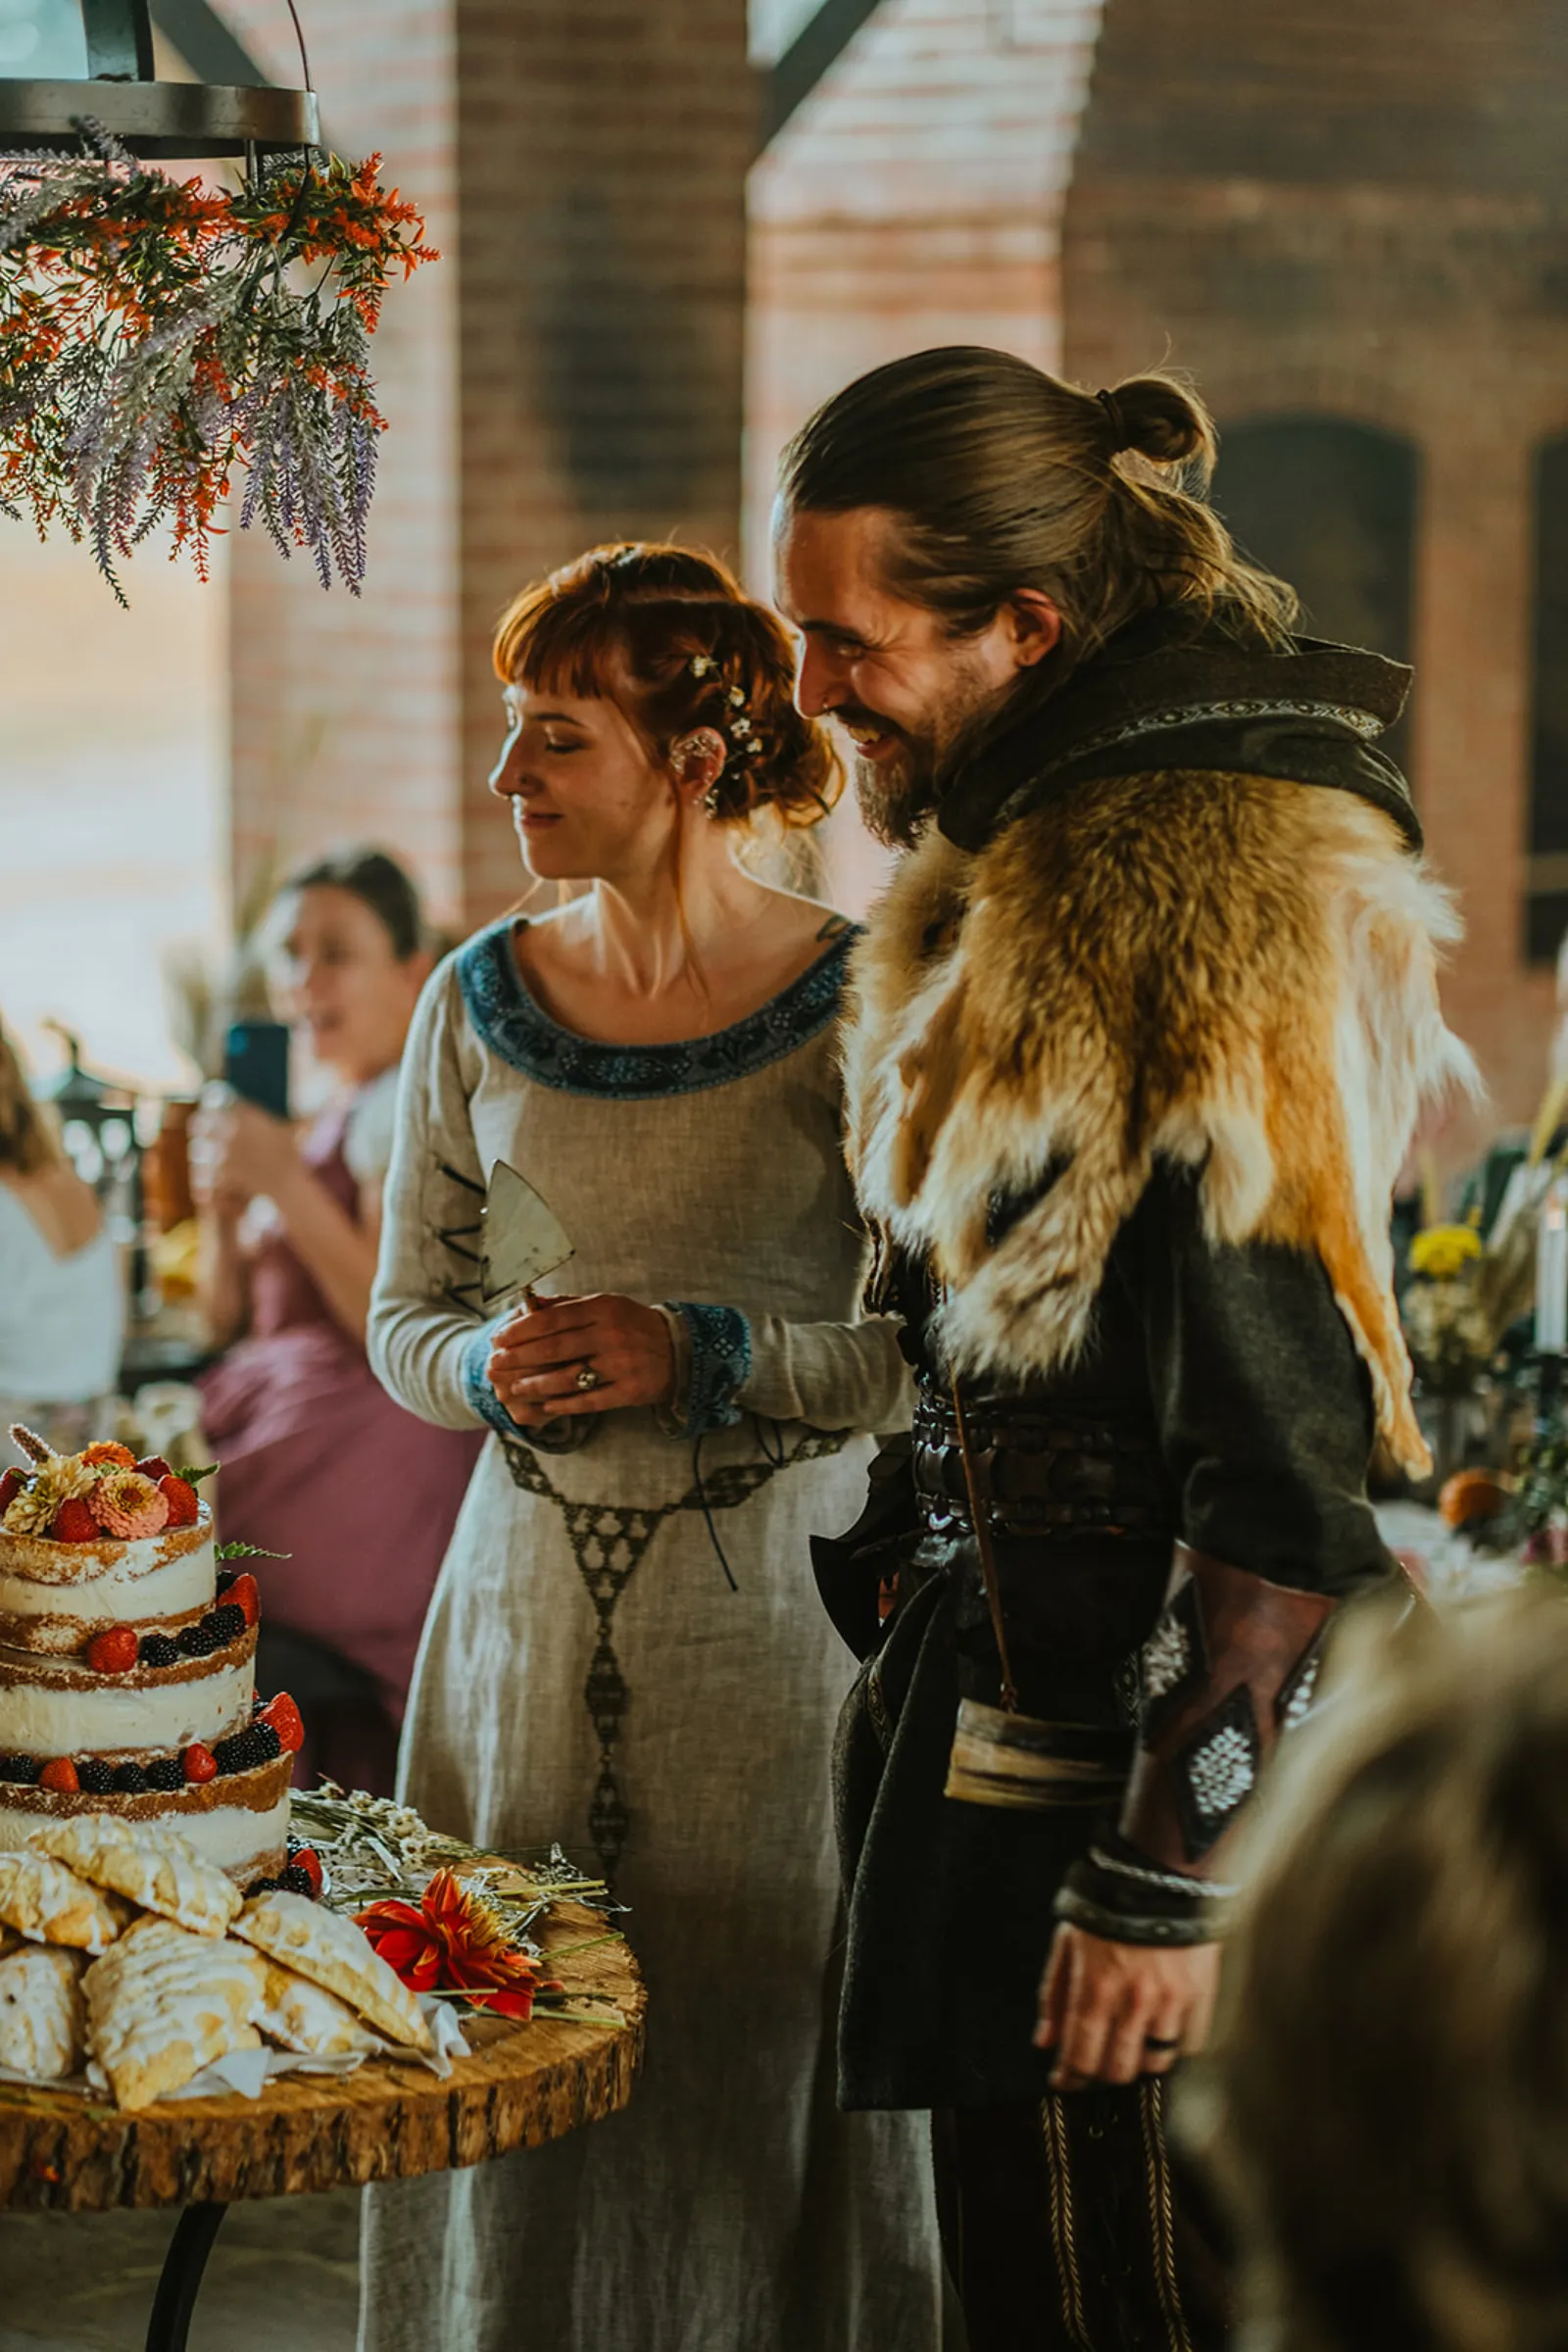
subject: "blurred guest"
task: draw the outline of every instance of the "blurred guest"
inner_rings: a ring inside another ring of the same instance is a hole
[[[398,1066],[413,1009],[431,965],[414,883],[389,856],[356,848],[304,867],[283,886],[270,917],[270,977],[278,1011],[301,1031],[337,1085],[332,1102],[303,1132],[243,1100],[201,1112],[193,1130],[193,1176],[203,1227],[198,1292],[215,1341],[228,1351],[202,1380],[203,1420],[221,1468],[220,1503],[223,1533],[287,1556],[255,1562],[265,1600],[261,1681],[289,1687],[301,1703],[310,1735],[298,1778],[325,1771],[346,1784],[390,1791],[403,1708],[427,1601],[480,1443],[477,1436],[430,1428],[393,1403],[368,1369],[364,1338],[379,1235],[382,1182],[390,1156]]]
[[[110,1433],[123,1321],[123,1290],[121,1269],[94,1193],[70,1167],[49,1113],[32,1100],[17,1054],[0,1028],[0,1468],[21,1458],[5,1434],[13,1422],[23,1422],[61,1450],[72,1450]]]
[[[1229,1960],[1210,2130],[1219,2170],[1247,2234],[1256,2352],[1555,2352],[1568,2341],[1568,1615],[1557,1593],[1428,1626],[1417,1655],[1393,1672],[1386,1643],[1371,1646],[1285,1766]]]

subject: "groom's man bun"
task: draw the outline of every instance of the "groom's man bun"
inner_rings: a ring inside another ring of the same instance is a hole
[[[1010,353],[958,345],[917,353],[864,374],[829,400],[797,433],[780,461],[780,517],[881,508],[897,518],[888,540],[889,585],[944,615],[956,635],[982,629],[1016,589],[1030,587],[1049,594],[1061,612],[1069,661],[1093,651],[1125,622],[1152,606],[1186,601],[1232,622],[1240,634],[1278,639],[1296,615],[1294,593],[1242,557],[1205,496],[1218,443],[1213,421],[1199,396],[1170,373],[1137,374],[1099,394],[1065,382]]]

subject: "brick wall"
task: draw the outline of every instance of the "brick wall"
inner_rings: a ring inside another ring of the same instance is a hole
[[[312,0],[307,30],[327,131],[342,151],[385,150],[387,175],[423,203],[446,262],[389,296],[375,349],[386,435],[364,599],[322,593],[298,560],[283,565],[269,545],[237,545],[232,608],[233,857],[236,889],[330,840],[369,833],[412,855],[448,920],[479,921],[518,893],[516,848],[483,783],[499,738],[499,700],[487,658],[493,617],[515,587],[601,536],[671,533],[735,551],[738,543],[745,170],[755,143],[755,82],[746,62],[744,0],[666,0],[659,9],[560,0],[523,9],[496,0]],[[295,77],[278,0],[228,0],[234,25],[274,77]]]
[[[1109,0],[1064,221],[1063,266],[1068,371],[1099,384],[1163,357],[1192,370],[1222,422],[1282,412],[1334,414],[1409,435],[1423,457],[1415,572],[1412,776],[1438,870],[1461,892],[1469,934],[1446,985],[1450,1018],[1479,1051],[1500,1117],[1527,1117],[1544,1079],[1550,975],[1524,970],[1520,950],[1528,785],[1530,455],[1538,440],[1568,425],[1568,321],[1559,165],[1568,131],[1568,24],[1543,0],[1481,9],[1431,0],[1322,0],[1314,11],[1239,9],[1231,0]]]

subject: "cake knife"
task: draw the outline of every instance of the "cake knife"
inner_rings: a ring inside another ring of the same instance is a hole
[[[520,1294],[530,1307],[536,1304],[532,1286],[571,1258],[574,1247],[561,1222],[539,1193],[511,1165],[498,1157],[491,1170],[483,1211],[480,1247],[480,1287],[484,1313],[491,1314]]]

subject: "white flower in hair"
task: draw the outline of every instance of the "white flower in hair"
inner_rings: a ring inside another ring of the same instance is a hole
[[[716,669],[716,662],[711,656],[699,653],[691,658],[689,665],[691,674],[699,678],[707,677]]]

